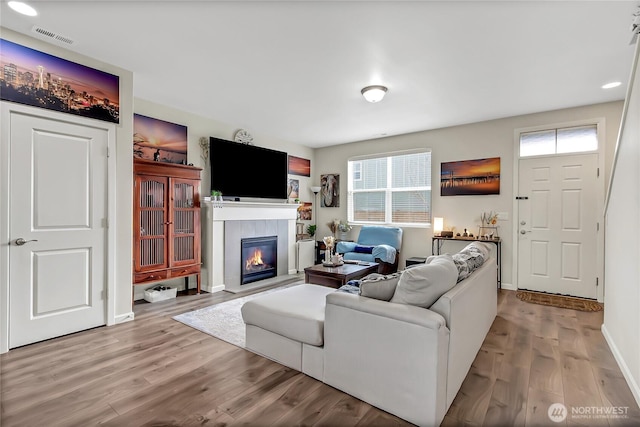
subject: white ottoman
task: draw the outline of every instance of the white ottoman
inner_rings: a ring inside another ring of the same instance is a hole
[[[243,319],[246,325],[246,348],[318,379],[322,379],[323,364],[324,316],[326,295],[336,291],[332,288],[309,284],[302,284],[255,298],[245,303],[241,310]]]

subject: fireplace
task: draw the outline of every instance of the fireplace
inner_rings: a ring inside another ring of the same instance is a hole
[[[241,285],[277,276],[277,236],[267,236],[263,237],[241,238]]]

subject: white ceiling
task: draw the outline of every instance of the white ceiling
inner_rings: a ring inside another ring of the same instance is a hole
[[[17,14],[1,3],[0,25],[31,36],[34,24],[75,40],[69,49],[134,72],[134,96],[220,121],[259,134],[312,147],[319,147],[542,111],[624,99],[633,54],[630,26],[639,1],[467,1],[286,1],[29,1],[40,13],[35,19]],[[361,87],[380,83],[390,88],[383,102],[368,104],[360,94]],[[603,84],[618,80],[624,85],[607,91],[600,88]]]

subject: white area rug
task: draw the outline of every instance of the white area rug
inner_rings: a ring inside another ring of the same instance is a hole
[[[303,281],[297,281],[292,283],[228,301],[200,309],[184,313],[173,317],[173,319],[220,339],[242,348],[245,348],[245,325],[242,318],[241,312],[241,308],[244,303],[259,296],[270,293],[303,283]]]

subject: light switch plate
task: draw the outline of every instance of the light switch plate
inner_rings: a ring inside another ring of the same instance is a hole
[[[498,212],[497,215],[497,219],[500,220],[505,221],[509,219],[509,213],[507,212]]]

